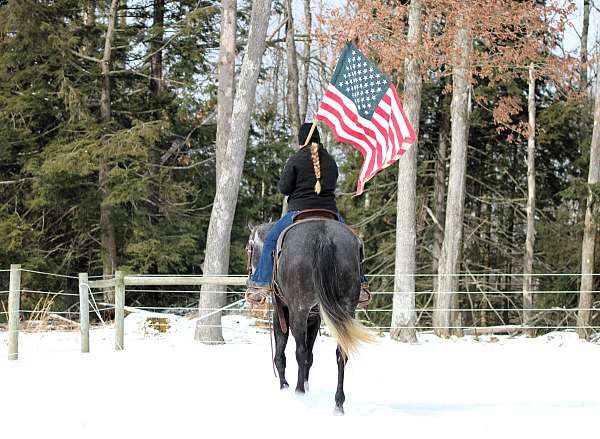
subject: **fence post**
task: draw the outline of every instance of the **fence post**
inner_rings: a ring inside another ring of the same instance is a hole
[[[9,360],[18,360],[18,339],[19,319],[20,315],[19,311],[20,305],[21,275],[21,265],[17,264],[12,264],[10,268],[10,284],[9,288],[8,313],[9,320],[8,357]]]
[[[125,294],[124,273],[121,271],[116,271],[115,274],[115,350],[124,350],[124,316]]]
[[[89,300],[88,273],[79,273],[79,288],[80,310],[80,322],[81,344],[81,353],[89,353]]]

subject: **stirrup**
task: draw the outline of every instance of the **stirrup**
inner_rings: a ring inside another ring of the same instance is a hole
[[[245,293],[245,297],[246,301],[253,305],[259,305],[265,303],[265,302],[271,291],[270,287],[267,286],[263,287],[249,286]]]
[[[366,310],[372,298],[372,294],[367,283],[362,283],[361,285],[359,298],[358,307]]]

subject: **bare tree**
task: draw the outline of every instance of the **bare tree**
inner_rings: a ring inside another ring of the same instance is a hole
[[[255,94],[265,42],[271,4],[271,0],[255,0],[252,5],[251,19],[246,51],[235,96],[231,122],[231,128],[224,161],[228,166],[223,168],[216,189],[207,236],[207,242],[203,269],[204,275],[223,275],[228,273],[231,231],[237,200],[245,156],[251,117],[255,102]],[[225,300],[225,295],[214,285],[203,285],[199,305],[199,319],[196,326],[195,339],[207,343],[222,343],[221,314],[212,311],[221,307]]]
[[[451,105],[451,153],[444,237],[438,271],[438,288],[435,293],[433,323],[437,336],[448,337],[451,318],[450,310],[454,295],[457,289],[457,269],[462,240],[462,231],[464,208],[468,129],[469,93],[471,73],[470,66],[471,43],[470,30],[467,26],[463,17],[459,15],[458,19],[453,58],[453,93]]]
[[[583,22],[581,38],[580,59],[581,63],[580,80],[580,92],[587,92],[588,84],[588,77],[587,73],[588,67],[587,65],[588,61],[588,41],[589,27],[591,4],[591,0],[583,0]]]
[[[395,269],[392,320],[390,334],[393,339],[404,342],[417,342],[416,332],[415,289],[416,247],[416,200],[417,144],[414,144],[399,161],[396,232]],[[418,56],[422,33],[421,17],[422,13],[422,0],[412,0],[409,9],[408,43],[411,48],[405,62],[404,107],[408,118],[416,134],[418,135],[421,98],[422,81]]]
[[[306,39],[304,43],[302,59],[302,66],[300,78],[299,101],[299,112],[300,122],[306,121],[309,94],[308,91],[308,85],[310,70],[310,60],[312,25],[312,16],[310,8],[311,6],[311,0],[304,0],[304,14],[306,30]]]
[[[531,310],[533,307],[533,289],[532,280],[535,233],[535,206],[536,202],[535,175],[535,140],[536,118],[535,93],[535,74],[533,62],[529,67],[528,113],[529,117],[528,138],[527,171],[528,190],[527,207],[527,226],[524,261],[523,296],[523,321],[525,326],[530,326],[531,322]],[[533,335],[532,330],[527,333]]]
[[[582,262],[578,317],[577,319],[578,335],[582,338],[587,338],[589,335],[589,331],[594,284],[594,271],[595,249],[597,230],[597,224],[595,218],[597,211],[597,205],[591,186],[600,182],[600,83],[597,78],[594,114],[594,121],[590,151],[590,155],[588,179],[588,191],[587,206],[585,216],[581,263]],[[598,58],[596,70],[600,72],[600,58]]]
[[[236,47],[236,32],[237,24],[236,20],[237,4],[237,0],[222,0],[222,16],[220,34],[220,45],[218,71],[217,114],[216,155],[216,178],[218,182],[226,150],[228,137],[230,130],[231,117],[233,109],[233,102],[235,90],[235,69]]]
[[[297,134],[301,123],[300,118],[298,94],[299,78],[297,56],[294,27],[292,3],[292,0],[285,0],[286,32],[286,49],[288,76],[287,99],[288,112],[292,133],[292,137]]]
[[[446,173],[446,165],[450,132],[450,120],[448,99],[448,95],[444,95],[441,99],[441,125],[438,140],[438,148],[435,163],[434,198],[434,235],[432,251],[432,274],[438,271],[439,262],[444,236],[445,214]],[[437,291],[437,277],[433,277],[433,291]]]
[[[112,207],[106,202],[109,195],[108,180],[107,175],[109,168],[106,157],[99,166],[99,185],[102,198],[100,209],[101,250],[103,266],[103,274],[104,278],[112,277],[117,265],[117,250],[116,245],[115,230],[112,217]],[[102,123],[105,128],[109,126],[111,119],[111,83],[110,74],[112,47],[114,37],[117,12],[119,0],[112,0],[109,12],[107,31],[106,31],[103,57],[100,61],[102,77],[102,83],[100,105],[101,119]],[[109,303],[114,303],[114,290],[104,290],[104,300]]]

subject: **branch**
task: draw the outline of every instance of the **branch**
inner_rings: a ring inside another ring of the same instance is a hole
[[[102,61],[103,60],[93,57],[83,54],[71,49],[70,52],[74,55],[80,58],[90,61],[98,63],[101,63]]]
[[[0,181],[0,185],[11,185],[16,184],[27,181],[33,180],[36,178],[34,177],[31,177],[27,178],[23,178],[16,180],[4,181]]]
[[[428,214],[429,214],[433,221],[437,226],[442,233],[444,232],[444,229],[437,219],[434,214],[428,206],[425,206],[425,208]]]

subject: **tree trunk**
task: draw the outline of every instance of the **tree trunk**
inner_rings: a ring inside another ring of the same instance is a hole
[[[587,64],[588,60],[588,39],[589,27],[591,4],[591,0],[583,0],[583,23],[581,39],[581,48],[580,59],[581,63],[580,78],[580,92],[587,93],[588,83],[588,76],[587,74],[588,68]]]
[[[220,43],[218,73],[217,127],[216,140],[216,181],[219,181],[227,146],[227,142],[230,131],[230,127],[235,87],[236,32],[237,24],[236,20],[237,4],[237,0],[222,0],[222,15],[220,35]]]
[[[298,133],[301,124],[300,119],[298,95],[299,78],[297,56],[295,41],[292,2],[291,0],[285,0],[285,10],[287,22],[286,25],[286,52],[288,75],[288,89],[287,98],[288,114],[291,131],[291,138],[294,139]]]
[[[455,43],[455,51],[453,59],[453,93],[451,105],[451,156],[449,176],[445,229],[444,237],[438,271],[438,288],[434,300],[434,308],[433,323],[437,336],[448,337],[451,317],[450,309],[457,286],[457,279],[456,275],[462,238],[462,230],[464,211],[464,203],[468,131],[469,96],[470,78],[470,59],[471,45],[469,29],[463,25],[461,16],[458,23]]]
[[[231,230],[238,196],[246,149],[251,116],[254,108],[256,87],[264,48],[271,4],[271,0],[255,0],[252,5],[250,28],[246,52],[243,62],[235,98],[231,122],[231,128],[224,161],[228,166],[223,168],[216,190],[207,236],[207,241],[203,271],[205,275],[223,275],[228,273]],[[195,340],[207,343],[222,343],[221,313],[215,313],[208,317],[202,317],[225,304],[225,295],[219,292],[216,285],[203,285],[201,292],[199,311],[200,320],[196,323]]]
[[[299,93],[300,97],[299,112],[300,122],[306,121],[309,94],[308,93],[308,87],[310,68],[311,35],[312,27],[312,16],[310,8],[310,0],[304,0],[304,11],[306,30],[306,39],[303,50],[303,67],[301,71],[300,88]]]
[[[105,279],[113,276],[117,266],[117,253],[115,231],[112,216],[112,208],[106,201],[110,192],[108,187],[107,174],[109,170],[108,163],[108,158],[104,157],[103,161],[100,163],[99,176],[99,186],[102,198],[100,211],[101,248],[103,267],[103,275]],[[109,72],[111,63],[112,45],[114,34],[116,18],[119,0],[112,0],[109,12],[108,23],[105,39],[104,52],[101,62],[102,86],[100,104],[101,120],[105,130],[108,129],[111,119],[111,85]],[[104,290],[104,301],[108,303],[114,303],[114,290]]]
[[[528,146],[527,163],[528,198],[527,203],[527,226],[525,247],[523,289],[523,320],[524,326],[530,326],[531,322],[533,303],[533,287],[532,280],[535,234],[535,204],[536,200],[535,185],[535,138],[536,118],[535,95],[535,87],[534,66],[532,62],[529,68],[528,112],[529,116]],[[527,335],[532,336],[534,332],[528,329]]]
[[[85,26],[90,27],[94,26],[95,22],[95,18],[96,0],[86,0],[84,4],[83,13],[83,21]]]
[[[153,11],[152,39],[150,46],[150,91],[156,107],[160,107],[160,97],[164,87],[163,74],[163,47],[164,26],[165,0],[154,0]],[[156,143],[150,146],[150,193],[148,207],[151,223],[156,224],[158,220],[160,201],[160,161],[163,152],[160,143]]]
[[[120,0],[117,12],[117,16],[115,25],[116,29],[115,39],[114,43],[115,47],[119,47],[112,55],[112,63],[116,68],[118,70],[125,70],[127,61],[128,49],[128,41],[126,36],[127,22],[127,15],[128,9],[127,4],[127,0]]]
[[[120,29],[126,29],[127,25],[127,0],[120,0],[120,7],[118,13],[117,21],[119,30]]]
[[[397,202],[396,242],[392,320],[390,334],[393,339],[404,342],[417,343],[416,328],[415,292],[416,244],[416,200],[417,142],[412,146],[399,161]],[[411,48],[410,55],[405,60],[404,107],[409,121],[418,137],[422,82],[419,61],[416,55],[419,51],[422,29],[421,21],[422,7],[421,0],[412,0],[409,9],[408,43]]]
[[[153,96],[156,97],[161,93],[163,85],[163,54],[162,50],[164,29],[165,0],[154,0],[153,12],[152,41],[150,46],[152,55],[150,61],[150,89]]]
[[[432,273],[436,273],[438,269],[444,235],[444,229],[446,212],[445,212],[446,166],[450,126],[449,105],[446,104],[447,98],[447,94],[442,98],[441,107],[441,124],[438,143],[438,150],[436,158],[435,167],[434,196],[434,215],[437,222],[434,226],[434,238],[432,252]],[[437,277],[433,277],[433,291],[437,291],[438,282]]]
[[[591,312],[594,284],[594,275],[595,248],[597,229],[595,217],[597,213],[597,205],[590,188],[588,192],[587,206],[585,215],[584,232],[582,246],[582,274],[580,287],[579,308],[577,322],[577,332],[581,338],[587,338],[589,335],[589,327],[591,323]],[[590,153],[588,180],[588,185],[592,185],[597,184],[600,180],[600,82],[597,78],[594,115],[594,121]],[[600,69],[600,57],[597,63],[597,69]]]

